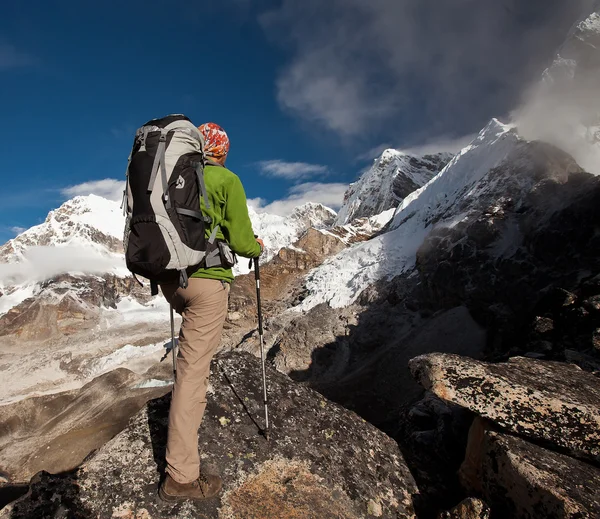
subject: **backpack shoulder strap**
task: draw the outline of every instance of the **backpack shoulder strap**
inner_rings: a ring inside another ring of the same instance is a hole
[[[198,181],[199,188],[200,192],[200,196],[204,199],[205,205],[207,209],[210,209],[210,204],[206,187],[204,178],[204,174],[203,167],[202,163],[198,162],[195,166],[195,169]]]

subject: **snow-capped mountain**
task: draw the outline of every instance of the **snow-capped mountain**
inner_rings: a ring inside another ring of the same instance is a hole
[[[96,276],[105,274],[122,278],[129,276],[124,261],[122,239],[124,224],[124,219],[118,203],[93,195],[75,197],[49,213],[44,223],[33,227],[23,232],[0,247],[0,316],[27,299],[41,293],[46,280],[68,273],[79,277],[87,275]]]
[[[306,310],[324,302],[334,307],[347,306],[357,299],[360,292],[379,279],[406,272],[414,267],[417,251],[432,226],[443,216],[457,218],[456,214],[448,215],[448,208],[453,206],[461,197],[468,196],[470,187],[502,162],[519,141],[517,134],[497,120],[493,120],[470,145],[465,148],[428,184],[406,197],[398,209],[391,225],[393,230],[345,250],[327,261],[320,267],[311,272],[307,278],[307,288],[310,295],[302,302],[301,309]]]
[[[168,335],[169,305],[161,295],[151,299],[148,287],[140,287],[125,267],[122,240],[124,217],[118,203],[90,195],[76,197],[50,212],[44,223],[27,230],[0,248],[0,338],[5,352],[24,344],[31,345],[32,353],[11,361],[11,368],[5,374],[12,387],[0,400],[6,402],[30,395],[78,388],[95,376],[123,365],[145,368],[156,363],[164,352],[164,340]],[[288,218],[249,210],[254,229],[264,239],[269,257],[296,241],[309,227],[319,228],[331,224],[336,213],[320,204],[308,204],[297,207]],[[243,269],[247,262],[239,261]],[[74,350],[73,340],[78,343]]]
[[[336,217],[335,211],[321,204],[309,202],[295,208],[290,216],[283,216],[266,213],[260,213],[250,206],[249,213],[255,233],[262,238],[265,244],[265,251],[261,258],[261,262],[267,262],[277,254],[281,249],[290,245],[297,241],[305,231],[312,227],[318,229],[329,227]],[[243,274],[249,272],[247,261],[242,258],[234,269],[234,274]]]
[[[0,247],[0,316],[27,299],[35,295],[39,296],[45,281],[67,273],[78,277],[110,275],[123,280],[131,276],[125,265],[122,241],[125,220],[118,203],[93,195],[75,197],[49,213],[44,223],[30,228]],[[293,243],[310,227],[320,228],[329,226],[335,217],[335,212],[320,204],[308,203],[294,209],[291,215],[286,217],[257,212],[250,208],[249,212],[255,232],[265,241],[266,254],[261,261],[267,261],[281,249]],[[248,262],[241,260],[237,268],[237,275],[248,271]]]
[[[600,97],[597,92],[600,81],[600,9],[596,11],[574,26],[553,65],[544,72],[540,88],[518,114],[514,125],[505,125],[495,119],[432,180],[406,197],[398,208],[388,232],[373,239],[344,250],[308,275],[306,284],[309,294],[299,307],[304,311],[324,301],[337,308],[351,304],[363,290],[378,280],[411,271],[415,266],[417,251],[434,226],[452,226],[461,221],[469,207],[478,206],[480,196],[487,201],[491,193],[500,201],[504,197],[495,172],[499,167],[508,172],[521,160],[528,171],[535,171],[535,156],[516,152],[517,148],[531,136],[555,144],[571,153],[584,169],[593,173],[600,173]],[[362,178],[368,187],[363,190],[367,193],[377,193],[377,164]],[[351,198],[360,201],[361,182],[348,197],[347,206],[338,213],[338,220],[347,218],[353,208]],[[516,197],[525,197],[533,185],[530,180]],[[396,155],[386,152],[378,164],[385,163]],[[392,184],[388,179],[385,184],[389,191]]]
[[[44,223],[30,228],[0,247],[0,263],[11,263],[23,260],[25,252],[32,247],[76,247],[93,248],[101,252],[123,253],[122,243],[124,224],[124,219],[119,204],[95,195],[78,196],[62,204],[58,209],[50,211]]]
[[[408,195],[425,184],[441,171],[450,160],[453,154],[443,153],[419,157],[409,155],[395,149],[387,149],[374,162],[373,166],[362,175],[359,180],[350,185],[344,196],[344,202],[335,221],[335,225],[344,225],[356,218],[374,216],[396,206]]]
[[[600,2],[595,11],[574,25],[564,44],[560,47],[553,63],[544,71],[542,79],[529,94],[525,103],[516,113],[515,119],[520,132],[525,138],[543,140],[556,145],[573,155],[584,168],[596,174],[600,174],[600,97],[598,93],[600,82]]]

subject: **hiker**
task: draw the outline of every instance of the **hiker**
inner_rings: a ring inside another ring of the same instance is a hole
[[[198,432],[206,406],[206,395],[211,361],[219,344],[223,326],[227,313],[230,285],[234,278],[227,258],[223,258],[223,266],[201,267],[190,276],[188,288],[182,288],[177,284],[161,284],[162,291],[167,300],[183,318],[179,338],[179,350],[176,363],[176,373],[169,416],[167,450],[166,448],[167,475],[160,489],[160,497],[167,501],[207,499],[218,494],[222,485],[221,477],[205,474],[201,471],[198,447]],[[261,239],[255,238],[248,212],[245,193],[240,178],[225,167],[230,145],[227,133],[215,123],[207,123],[198,127],[205,140],[204,149],[208,162],[204,170],[204,178],[210,204],[209,210],[201,201],[203,213],[212,219],[207,231],[211,233],[218,226],[217,241],[229,245],[221,249],[226,257],[228,249],[234,253],[247,258],[259,257],[265,247]]]

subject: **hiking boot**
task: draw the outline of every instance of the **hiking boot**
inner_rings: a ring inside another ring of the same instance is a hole
[[[211,498],[217,495],[221,489],[222,485],[222,481],[220,477],[215,475],[205,475],[201,473],[198,479],[186,484],[181,484],[176,481],[168,474],[165,480],[161,486],[159,492],[159,497],[164,501],[172,502],[176,501],[189,500],[199,501]]]

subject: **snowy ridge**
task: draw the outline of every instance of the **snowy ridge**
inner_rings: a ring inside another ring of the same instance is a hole
[[[265,251],[261,257],[261,263],[265,263],[274,257],[281,249],[289,246],[295,242],[311,227],[319,229],[330,226],[336,215],[335,211],[321,204],[307,203],[295,208],[290,216],[282,216],[266,213],[258,213],[253,208],[249,207],[249,212],[254,231],[265,242]],[[234,269],[234,275],[249,273],[248,260],[239,257],[239,262]]]
[[[75,197],[49,213],[44,223],[28,229],[0,247],[0,316],[29,298],[41,294],[40,283],[63,274],[70,274],[76,277],[94,276],[108,273],[124,279],[131,275],[125,265],[122,242],[125,219],[118,203],[93,195]],[[310,226],[320,228],[329,225],[335,217],[335,212],[320,204],[308,203],[296,208],[290,216],[286,217],[257,212],[248,208],[255,232],[264,239],[267,254],[260,261],[268,261],[282,248],[294,243]],[[235,274],[248,273],[248,262],[241,258]],[[152,308],[141,305],[136,311],[151,319]],[[72,287],[76,296],[76,287]]]
[[[359,180],[349,186],[344,198],[344,203],[336,218],[335,225],[344,225],[356,218],[373,216],[397,206],[400,201],[411,192],[425,184],[442,169],[453,155],[446,153],[417,157],[409,155],[395,149],[387,149],[374,162],[373,166],[362,175]]]
[[[391,225],[392,230],[369,241],[361,243],[344,250],[307,275],[306,285],[310,295],[296,309],[307,310],[321,303],[328,303],[333,307],[344,307],[354,302],[362,290],[380,279],[395,276],[409,271],[414,267],[417,250],[434,224],[445,221],[450,222],[460,216],[453,212],[457,202],[474,195],[473,188],[491,169],[497,167],[515,147],[520,139],[510,126],[504,125],[494,118],[471,144],[462,150],[436,177],[423,187],[406,198],[398,209]]]
[[[16,262],[24,259],[25,251],[33,247],[64,247],[91,248],[101,252],[122,252],[122,241],[124,225],[124,218],[118,203],[94,195],[75,197],[49,213],[44,223],[30,228],[9,241],[0,248],[0,261],[5,263]]]

